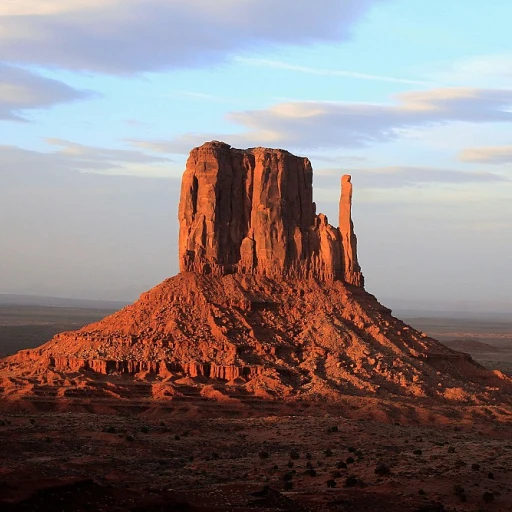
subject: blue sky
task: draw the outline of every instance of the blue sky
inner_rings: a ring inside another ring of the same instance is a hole
[[[508,34],[512,8],[507,2],[391,0],[272,0],[4,0],[0,6],[0,203],[2,251],[0,262],[0,293],[29,293],[79,297],[129,299],[177,271],[177,205],[181,175],[189,149],[215,138],[239,147],[282,147],[312,159],[317,208],[335,220],[341,173],[352,173],[354,186],[354,221],[368,290],[380,297],[410,300],[484,301],[490,304],[512,305],[512,278],[508,268],[512,245],[512,40]]]

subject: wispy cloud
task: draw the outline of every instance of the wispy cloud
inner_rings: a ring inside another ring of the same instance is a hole
[[[175,173],[173,161],[166,157],[145,153],[141,151],[89,146],[56,138],[44,139],[50,145],[50,150],[45,152],[30,150],[8,145],[0,145],[0,176],[6,180],[4,187],[16,181],[26,181],[27,172],[31,175],[41,175],[41,168],[47,174],[57,174],[65,176],[71,173],[87,173],[129,175],[135,175],[145,177],[173,177]]]
[[[394,102],[389,104],[300,101],[280,103],[265,109],[232,112],[226,117],[232,122],[245,128],[242,133],[186,133],[168,141],[131,141],[135,145],[166,153],[188,153],[190,148],[201,144],[207,140],[224,140],[236,147],[252,147],[256,145],[268,145],[303,150],[354,148],[392,141],[404,136],[407,130],[427,128],[454,122],[477,123],[512,123],[512,89],[439,88],[431,90],[408,92],[396,96]]]
[[[459,160],[466,162],[474,162],[498,165],[505,164],[512,164],[512,145],[506,146],[487,147],[471,148],[467,148],[461,151],[458,156]]]
[[[323,76],[350,78],[356,79],[406,84],[431,86],[435,84],[431,82],[388,76],[370,74],[352,71],[326,69],[297,65],[281,61],[255,58],[249,58],[236,56],[233,61],[246,65],[284,70],[301,73]]]
[[[349,39],[351,29],[371,7],[387,0],[345,0],[337,2],[330,0],[279,0],[176,0],[50,0],[45,2],[30,0],[4,2],[0,6],[0,54],[12,62],[116,74],[127,74],[166,69],[211,66],[242,50],[271,45],[297,45],[315,42],[338,42]]]
[[[49,108],[58,104],[98,96],[91,91],[83,91],[75,89],[62,82],[42,76],[25,69],[0,63],[0,119],[25,121],[27,111],[36,109]]]

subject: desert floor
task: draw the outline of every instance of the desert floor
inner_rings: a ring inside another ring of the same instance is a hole
[[[432,409],[409,402],[368,400],[349,396],[343,404],[316,403],[290,404],[256,402],[247,407],[201,401],[113,405],[90,403],[61,408],[38,402],[0,409],[0,511],[154,511],[281,511],[501,511],[512,510],[512,426],[498,406]],[[506,370],[512,365],[512,323],[418,318],[408,320],[413,326],[437,337],[453,348],[470,352],[477,361]],[[106,311],[50,308],[1,308],[0,313],[0,351],[5,354],[43,342],[56,331],[75,328],[106,315]]]

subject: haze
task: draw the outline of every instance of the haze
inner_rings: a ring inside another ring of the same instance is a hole
[[[505,2],[431,2],[416,0],[273,1],[267,0],[164,0],[54,1],[4,0],[0,6],[0,169],[0,293],[128,300],[177,272],[177,205],[181,176],[189,149],[213,138],[241,148],[257,146],[281,147],[312,159],[317,209],[336,221],[340,174],[351,173],[354,186],[354,223],[359,242],[359,257],[369,290],[380,298],[445,303],[475,302],[488,309],[512,310],[512,280],[508,262],[512,253],[512,112],[512,42],[508,34],[512,7]]]

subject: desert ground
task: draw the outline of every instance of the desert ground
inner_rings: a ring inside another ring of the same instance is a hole
[[[456,409],[423,407],[419,402],[385,402],[348,396],[341,404],[301,402],[284,404],[254,400],[247,408],[231,402],[217,403],[193,395],[164,403],[86,403],[64,411],[43,401],[0,411],[0,511],[62,510],[67,511],[162,511],[166,510],[201,511],[385,511],[501,511],[512,510],[512,425],[500,406],[461,406]],[[512,366],[512,322],[480,320],[415,317],[405,321],[458,350],[469,352],[476,361],[509,372]],[[62,330],[76,329],[109,313],[107,309],[1,306],[0,311],[0,351],[3,355],[40,344]]]

